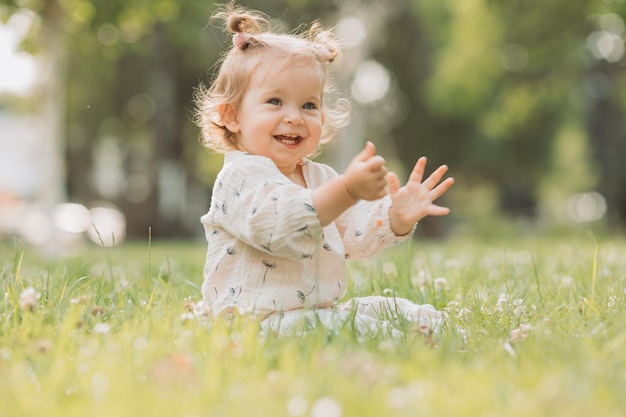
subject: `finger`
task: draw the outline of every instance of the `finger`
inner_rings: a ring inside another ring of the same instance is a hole
[[[409,181],[414,182],[421,183],[423,177],[427,159],[426,157],[420,157],[416,163],[409,177]]]
[[[429,189],[431,189],[435,187],[441,180],[445,174],[448,170],[448,166],[447,165],[443,165],[439,167],[425,180],[423,184]]]
[[[446,179],[445,179],[442,183],[438,185],[432,190],[433,196],[433,200],[435,200],[445,193],[455,182],[454,178],[450,177]]]
[[[374,145],[371,141],[367,141],[364,149],[359,153],[358,157],[357,157],[359,161],[366,161],[376,154],[376,150]]]
[[[397,175],[393,172],[388,172],[386,177],[389,191],[389,194],[392,195],[396,193],[400,188],[400,181]]]
[[[382,170],[386,173],[386,168],[384,167],[385,161],[385,160],[382,156],[378,155],[374,155],[368,159],[363,161],[369,169],[373,171]]]
[[[444,216],[449,214],[450,213],[450,209],[449,208],[435,205],[431,205],[431,206],[428,211],[429,216]]]

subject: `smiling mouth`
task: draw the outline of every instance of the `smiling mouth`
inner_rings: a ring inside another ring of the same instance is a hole
[[[296,145],[300,143],[303,139],[301,136],[295,135],[278,135],[274,136],[277,141],[283,144],[288,145]]]

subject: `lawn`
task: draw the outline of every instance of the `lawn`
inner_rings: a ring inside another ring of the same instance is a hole
[[[435,243],[411,242],[387,251],[376,259],[348,264],[351,281],[349,296],[381,294],[404,297],[447,311],[447,324],[438,337],[430,338],[403,326],[407,336],[397,340],[378,335],[362,338],[348,327],[332,332],[320,328],[297,336],[260,335],[254,316],[237,316],[231,321],[199,319],[190,312],[199,299],[205,246],[201,243],[141,243],[112,248],[87,248],[75,256],[57,260],[44,259],[12,242],[0,243],[0,282],[4,299],[0,303],[0,416],[70,417],[75,416],[178,416],[182,417],[291,416],[333,417],[355,416],[623,416],[626,409],[626,240],[585,238],[539,239],[484,243],[455,241]]]

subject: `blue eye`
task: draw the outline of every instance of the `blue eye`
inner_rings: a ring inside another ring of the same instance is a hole
[[[276,98],[273,98],[268,100],[268,104],[276,105],[280,105],[281,104],[280,100]]]
[[[307,110],[313,110],[317,108],[315,104],[310,102],[303,104],[303,108]]]

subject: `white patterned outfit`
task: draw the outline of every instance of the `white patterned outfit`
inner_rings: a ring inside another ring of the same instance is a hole
[[[347,304],[337,305],[346,292],[345,259],[372,257],[382,249],[407,240],[413,233],[398,237],[391,231],[389,220],[390,196],[371,202],[361,201],[353,206],[326,227],[321,227],[312,199],[312,190],[339,175],[330,166],[306,160],[302,167],[307,189],[295,184],[282,174],[270,158],[234,151],[225,155],[224,165],[215,182],[209,212],[202,217],[208,247],[202,289],[203,299],[201,308],[214,316],[236,310],[252,311],[264,318],[261,326],[285,332],[302,320],[313,316],[325,325],[332,326],[354,317],[358,329],[364,331],[376,327],[389,328],[384,319],[390,311],[411,320],[437,326],[442,316],[429,305],[420,306],[403,299],[380,297],[367,297],[349,300]]]

